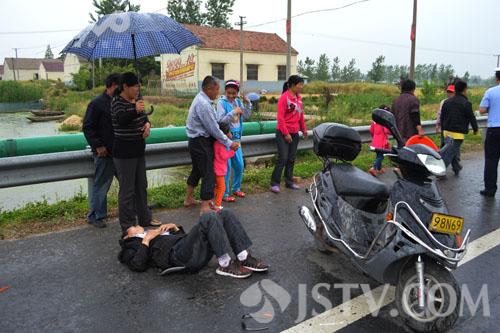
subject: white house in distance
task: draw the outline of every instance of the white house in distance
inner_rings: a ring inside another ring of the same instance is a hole
[[[64,65],[62,61],[55,62],[49,61],[44,61],[46,60],[42,61],[39,67],[39,79],[42,80],[59,80],[63,81],[64,77]]]
[[[183,25],[202,41],[202,45],[190,47],[182,51],[180,55],[161,54],[162,91],[182,93],[196,93],[201,86],[201,82],[205,76],[212,75],[223,81],[230,79],[240,80],[240,31],[227,29],[190,25]],[[248,91],[255,91],[264,89],[270,92],[281,92],[283,84],[286,79],[286,63],[287,43],[276,34],[250,31],[243,31],[243,47],[244,51],[243,60],[243,90]],[[292,74],[297,73],[297,51],[292,48],[291,69]]]
[[[87,60],[77,55],[69,53],[66,53],[64,59],[64,76],[63,81],[66,82],[71,82],[72,80],[72,74],[78,73],[82,65],[86,64],[89,62]]]
[[[64,72],[62,60],[56,59],[30,58],[4,58],[4,69],[3,80],[17,80],[21,81],[45,79],[51,79],[56,80],[59,78],[62,80]]]

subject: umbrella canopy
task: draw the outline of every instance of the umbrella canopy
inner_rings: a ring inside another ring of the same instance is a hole
[[[80,32],[72,41],[68,43],[61,53],[73,53],[89,60],[101,58],[116,58],[135,59],[148,56],[163,54],[178,54],[184,49],[193,45],[202,44],[200,40],[192,33],[174,20],[162,14],[151,13],[123,12],[106,15]]]

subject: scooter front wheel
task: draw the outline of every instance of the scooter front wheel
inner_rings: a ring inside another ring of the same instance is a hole
[[[411,264],[407,265],[401,275],[396,288],[396,304],[400,315],[408,326],[418,332],[444,332],[450,329],[455,323],[458,318],[459,310],[459,302],[461,298],[460,289],[454,277],[448,270],[432,261],[425,261],[424,276],[424,292],[425,298],[423,307],[419,307],[419,284],[415,266]]]

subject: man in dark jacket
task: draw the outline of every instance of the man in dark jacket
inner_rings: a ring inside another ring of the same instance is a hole
[[[395,115],[397,127],[400,132],[402,137],[405,142],[411,137],[417,134],[421,136],[425,134],[421,125],[419,105],[419,101],[415,94],[416,85],[414,81],[407,79],[401,82],[401,95],[395,99],[392,106],[392,111]]]
[[[219,266],[215,272],[220,275],[238,278],[245,278],[250,276],[252,271],[263,272],[268,271],[268,265],[252,256],[248,251],[252,243],[237,217],[232,211],[225,209],[218,213],[212,212],[203,214],[187,235],[183,229],[173,224],[165,224],[156,229],[145,231],[141,226],[134,226],[127,229],[126,236],[119,242],[122,248],[118,257],[121,263],[125,264],[132,270],[141,272],[153,267],[159,268],[161,271],[178,270],[194,273],[205,267],[215,253]],[[229,247],[226,241],[226,236],[235,255],[237,259],[232,259],[229,255]]]
[[[98,228],[104,228],[107,215],[107,195],[115,173],[112,156],[113,138],[113,130],[111,118],[111,103],[112,97],[118,85],[120,78],[120,74],[111,74],[106,79],[106,90],[89,103],[83,122],[83,132],[89,145],[90,145],[94,156],[95,172],[93,185],[89,195],[89,212],[87,216],[87,222],[92,225]]]
[[[444,102],[441,112],[440,121],[443,132],[443,137],[452,137],[454,140],[455,149],[450,150],[451,154],[446,154],[443,157],[447,166],[451,162],[454,173],[458,175],[462,167],[460,163],[460,147],[462,144],[465,137],[469,130],[469,124],[471,125],[474,131],[474,135],[478,133],[478,127],[476,119],[473,112],[471,103],[468,100],[466,96],[467,88],[467,83],[460,80],[455,83],[455,95]]]

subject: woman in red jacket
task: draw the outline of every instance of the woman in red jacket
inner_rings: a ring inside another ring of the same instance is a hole
[[[293,171],[296,153],[299,140],[299,130],[303,133],[303,137],[307,138],[307,130],[304,119],[304,112],[300,92],[304,85],[304,79],[297,75],[292,75],[284,85],[282,94],[278,102],[277,111],[277,120],[276,139],[278,151],[278,160],[276,165],[272,174],[270,190],[275,193],[279,193],[282,172],[285,168],[285,184],[287,188],[294,189],[299,189],[298,185],[293,182]]]

